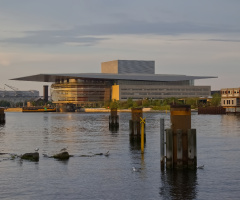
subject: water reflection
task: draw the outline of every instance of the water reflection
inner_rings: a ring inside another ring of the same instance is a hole
[[[160,187],[160,193],[159,191],[160,196],[164,199],[172,199],[181,200],[192,199],[196,199],[197,195],[197,171],[195,170],[165,170],[167,171],[162,171],[161,176],[162,187]]]
[[[141,138],[136,136],[133,136],[129,135],[130,148],[132,152],[134,150],[141,151]],[[146,147],[146,138],[144,138],[144,150]]]
[[[119,127],[117,126],[109,126],[109,131],[112,133],[118,133],[119,131]]]
[[[138,174],[139,172],[139,177],[141,177],[141,179],[145,179],[147,178],[147,174],[146,165],[144,157],[144,153],[141,153],[141,140],[139,138],[135,137],[129,136],[129,141],[130,143],[129,148],[132,161],[132,167],[134,167],[137,172]]]
[[[2,130],[4,128],[5,124],[5,122],[0,122],[0,130]]]
[[[49,116],[48,115],[44,115],[43,118],[43,131],[44,141],[43,141],[45,145],[48,145],[49,135]]]
[[[58,162],[63,164],[67,165],[69,161],[69,159],[65,160],[57,160]]]
[[[139,141],[140,140],[133,137],[129,136],[130,148],[131,151],[137,150],[135,151],[141,151],[141,142]]]
[[[144,157],[144,153],[141,153],[141,169],[145,169],[145,164]]]
[[[240,136],[239,131],[238,131],[240,127],[240,116],[238,115],[224,115],[222,116],[221,125],[222,129],[221,130],[222,135],[229,136]]]

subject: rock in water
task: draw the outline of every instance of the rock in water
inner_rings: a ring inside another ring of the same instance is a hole
[[[68,152],[64,151],[66,152],[62,152],[54,155],[53,158],[61,160],[64,160],[69,159],[70,156]]]
[[[39,153],[37,152],[33,152],[35,153],[26,153],[21,156],[21,159],[24,159],[32,161],[39,161]]]

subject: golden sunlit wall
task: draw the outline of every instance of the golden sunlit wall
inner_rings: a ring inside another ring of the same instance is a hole
[[[119,85],[112,85],[112,100],[119,100]]]
[[[66,81],[57,82],[51,85],[51,94],[53,102],[53,103],[72,104],[82,104],[86,103],[87,104],[91,102],[92,103],[108,101],[111,99],[110,96],[111,85],[106,81],[102,80],[82,79],[72,80],[70,79]]]

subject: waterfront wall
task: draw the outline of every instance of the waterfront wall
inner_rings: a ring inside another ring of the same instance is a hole
[[[22,112],[22,108],[8,108],[4,110],[6,111],[4,112]]]
[[[198,114],[226,114],[226,109],[222,107],[199,107],[198,110]]]
[[[100,108],[82,108],[77,111],[79,112],[111,112],[111,111],[110,109]],[[143,112],[156,112],[156,111],[154,111],[150,108],[143,108]],[[131,109],[118,109],[118,112],[131,112]],[[158,112],[160,111],[157,111],[157,113]]]

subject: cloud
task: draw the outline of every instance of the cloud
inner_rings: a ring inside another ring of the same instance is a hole
[[[232,43],[240,42],[240,40],[238,39],[209,39],[204,41],[210,41],[223,42],[234,42]]]
[[[53,30],[28,31],[24,32],[26,36],[20,37],[13,37],[0,40],[1,43],[14,44],[41,45],[57,45],[64,44],[77,46],[81,45],[88,46],[95,45],[103,40],[109,39],[109,35],[123,35],[127,34],[140,35],[148,34],[157,35],[170,35],[193,34],[203,34],[238,33],[240,32],[240,28],[236,27],[228,26],[205,24],[200,24],[188,22],[155,22],[153,23],[141,21],[129,21],[125,23],[123,22],[114,23],[96,24],[78,26],[71,29]],[[211,39],[212,42],[216,39]],[[215,40],[220,41],[219,38]]]
[[[59,31],[56,35],[56,31],[36,31],[29,34],[25,36],[21,37],[9,38],[0,40],[0,42],[4,43],[13,44],[18,44],[37,45],[51,45],[70,44],[75,44],[83,46],[87,46],[97,44],[100,40],[107,39],[105,38],[89,37],[73,35],[62,35],[67,32],[65,31]]]

